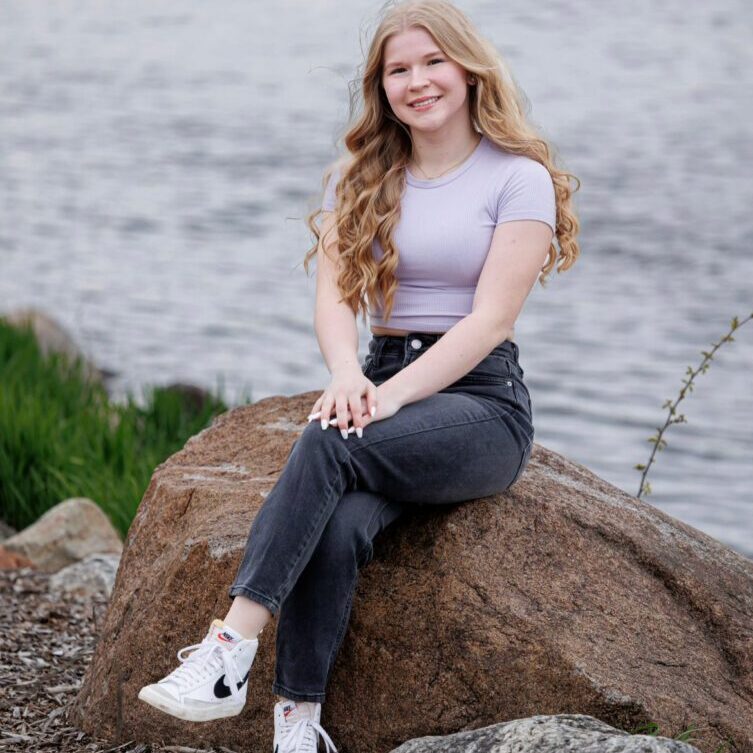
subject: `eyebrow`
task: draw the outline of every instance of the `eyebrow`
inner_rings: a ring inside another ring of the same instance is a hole
[[[426,58],[445,54],[438,50],[433,50],[423,56],[424,60]],[[389,68],[398,65],[405,65],[400,61],[392,61],[385,64],[385,68]]]

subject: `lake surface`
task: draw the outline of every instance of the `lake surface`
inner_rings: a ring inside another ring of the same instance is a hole
[[[377,17],[378,2],[276,2],[163,3],[144,0],[110,3],[6,0],[0,7],[0,311],[30,305],[41,307],[65,325],[96,364],[117,372],[117,394],[178,380],[224,389],[229,401],[323,389],[329,379],[313,330],[314,280],[300,266],[311,240],[302,218],[315,206],[323,169],[332,158],[346,119],[348,86]],[[581,257],[572,269],[532,292],[516,325],[516,340],[533,400],[537,442],[563,454],[634,495],[651,446],[647,440],[665,420],[664,401],[679,393],[686,369],[727,332],[731,318],[753,312],[753,254],[750,250],[753,146],[753,10],[741,0],[701,3],[550,2],[534,8],[522,0],[506,3],[458,2],[505,55],[532,104],[532,118],[582,185],[575,198],[581,222]],[[672,427],[649,478],[654,490],[646,501],[753,557],[753,322],[720,349],[708,371],[680,407],[689,423]],[[363,358],[369,331],[359,323]]]

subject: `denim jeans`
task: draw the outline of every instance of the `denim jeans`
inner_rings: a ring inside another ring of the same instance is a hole
[[[403,513],[428,505],[449,505],[493,495],[509,488],[520,477],[530,458],[534,434],[531,403],[514,341],[504,341],[467,374],[439,392],[402,407],[395,415],[365,427],[362,439],[351,433],[345,440],[336,426],[322,431],[319,420],[310,422],[293,444],[285,466],[252,523],[245,552],[228,596],[243,595],[267,607],[277,617],[275,693],[293,700],[324,702],[327,682],[348,624],[359,569],[372,561],[374,538]],[[373,336],[362,372],[377,386],[430,350],[441,334],[412,333],[406,336]]]

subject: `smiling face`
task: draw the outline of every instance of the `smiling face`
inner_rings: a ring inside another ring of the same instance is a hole
[[[392,35],[385,44],[382,71],[382,84],[389,103],[396,117],[410,129],[412,134],[415,130],[428,132],[440,130],[460,120],[469,122],[470,118],[467,94],[467,72],[443,53],[432,36],[424,28],[412,27],[405,31]],[[419,107],[416,101],[428,98],[438,98]]]

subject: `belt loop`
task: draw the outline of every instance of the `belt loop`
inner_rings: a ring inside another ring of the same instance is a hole
[[[373,361],[378,362],[381,357],[382,350],[386,341],[386,337],[382,335],[376,335],[374,339],[375,339],[375,347],[374,352],[372,356]]]

